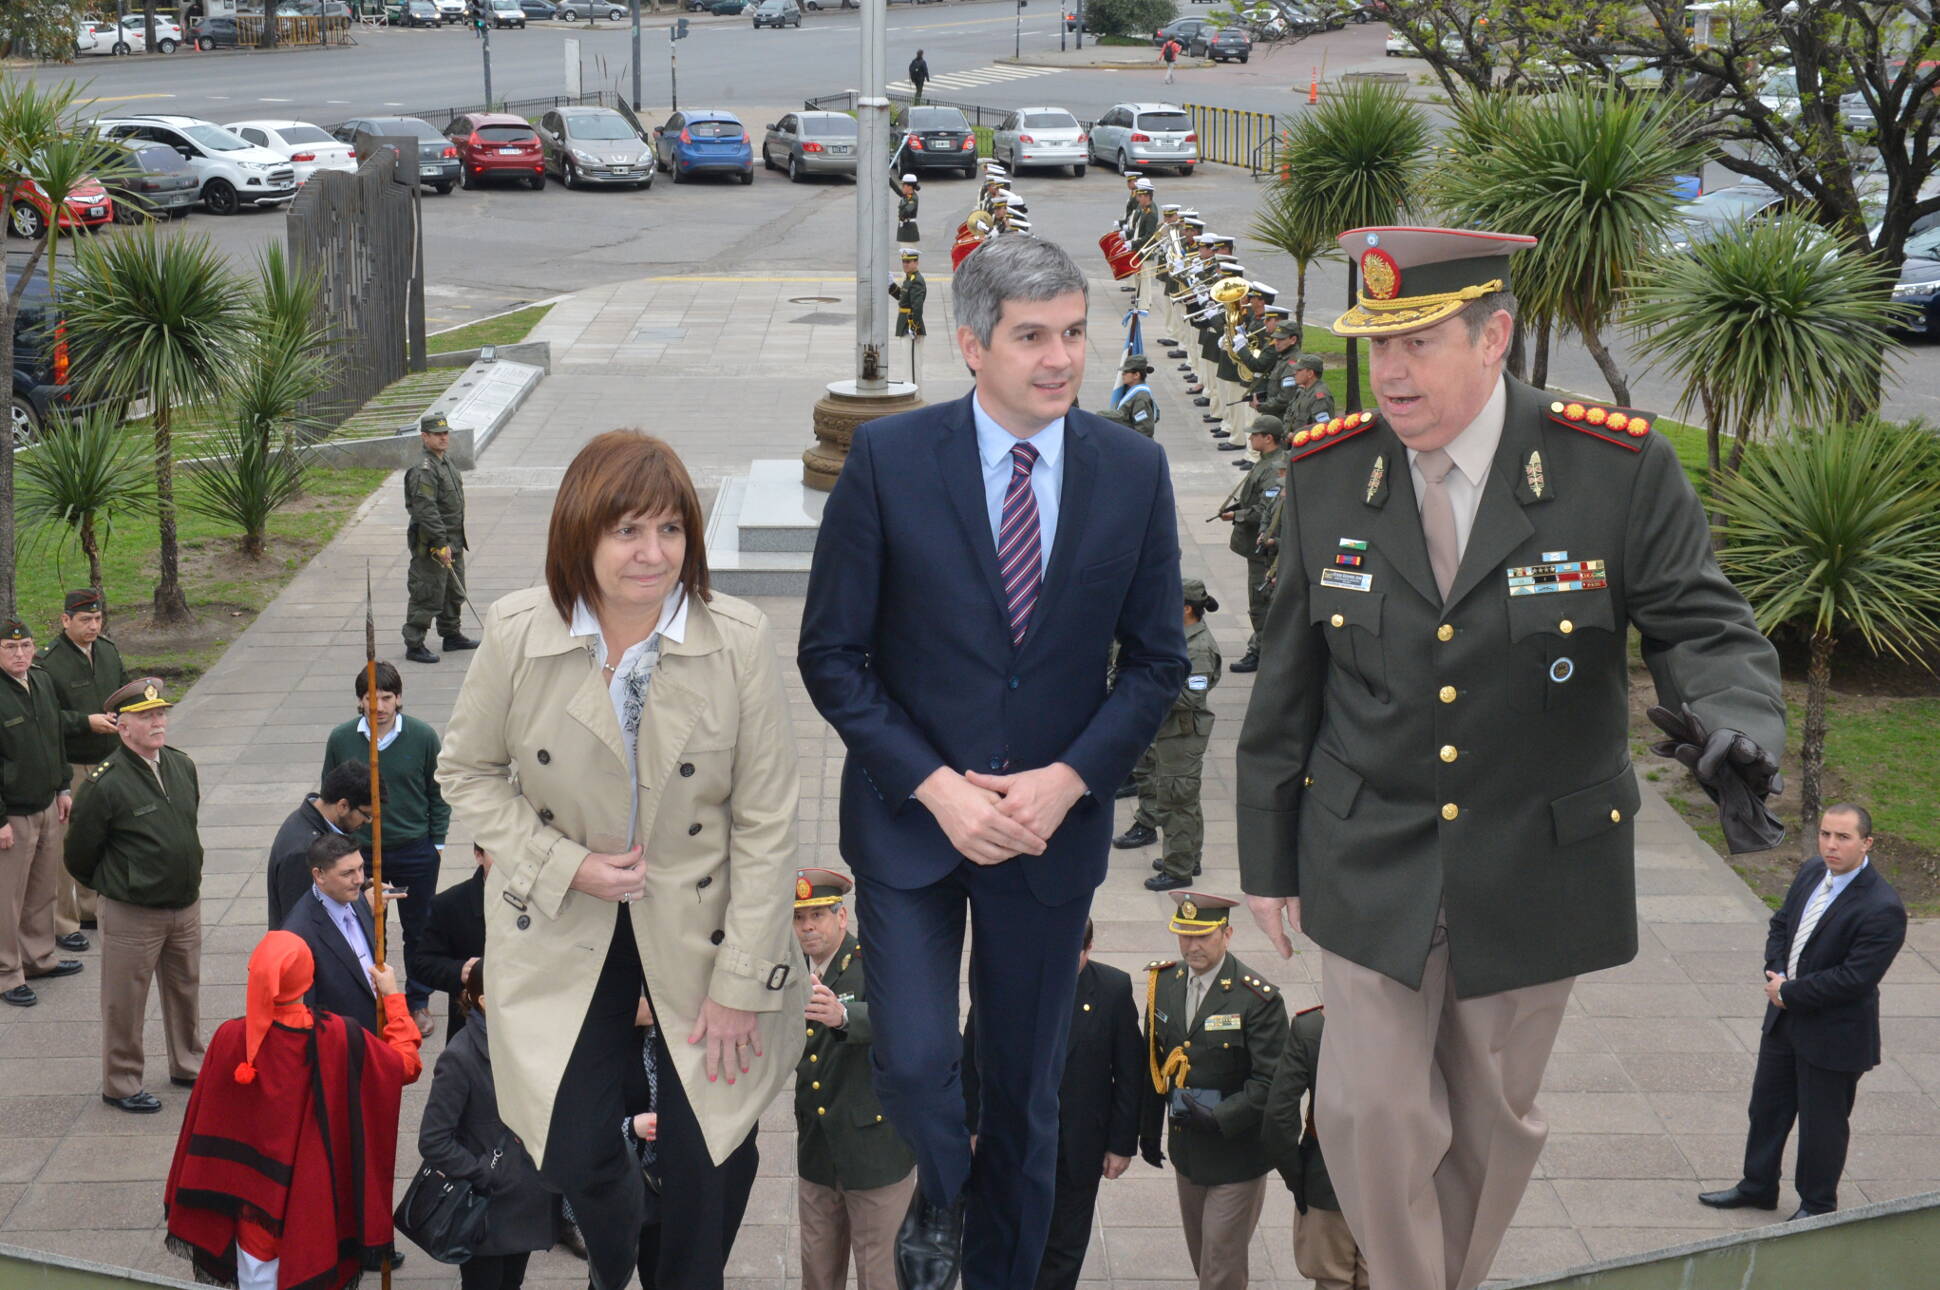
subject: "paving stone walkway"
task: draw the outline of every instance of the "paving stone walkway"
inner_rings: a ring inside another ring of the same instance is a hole
[[[1765,1216],[1704,1210],[1693,1194],[1735,1180],[1762,998],[1758,982],[1766,912],[1670,810],[1648,791],[1637,834],[1642,946],[1635,963],[1585,979],[1576,989],[1542,1097],[1553,1135],[1494,1272],[1507,1279],[1749,1226]],[[755,457],[795,457],[809,444],[808,409],[826,382],[849,374],[854,281],[803,276],[641,281],[579,293],[558,306],[534,336],[554,344],[553,371],[469,476],[472,591],[480,604],[539,579],[550,499],[562,469],[589,435],[614,426],[643,425],[676,445],[707,497]],[[397,656],[406,560],[399,484],[380,489],[175,710],[170,741],[197,758],[204,783],[204,1027],[241,1012],[246,956],[264,928],[263,861],[274,828],[317,782],[325,733],[354,712],[351,679],[362,663],[365,571],[376,585],[380,651]],[[132,1118],[98,1101],[97,951],[85,976],[48,984],[39,1007],[0,1014],[0,1241],[181,1277],[186,1266],[161,1249],[161,1186],[187,1094],[166,1085],[158,1013],[148,1024],[149,1078],[166,1111]],[[1917,924],[1884,989],[1886,1063],[1862,1082],[1843,1199],[1852,1204],[1940,1188],[1940,928]],[[1229,663],[1245,645],[1243,566],[1210,516],[1236,480],[1165,362],[1156,378],[1178,496],[1186,574],[1204,577],[1225,607],[1211,622]],[[1137,1161],[1124,1179],[1103,1186],[1087,1286],[1155,1290],[1191,1280],[1169,1177]],[[796,1285],[791,1099],[781,1097],[763,1118],[761,1170],[728,1284],[758,1290]],[[1153,851],[1118,853],[1094,904],[1099,955],[1127,969],[1171,952],[1166,899],[1140,889]],[[1236,893],[1232,757],[1252,678],[1229,675],[1211,697],[1218,719],[1206,770],[1206,889]],[[802,780],[800,864],[837,864],[835,824],[841,745],[790,679]],[[1271,1290],[1307,1285],[1292,1266],[1290,1198],[1276,1181],[1251,1255],[1255,1285]],[[923,385],[932,401],[962,394],[968,380],[946,337],[947,280],[935,274]],[[1277,962],[1248,925],[1233,948],[1300,1008],[1317,1001],[1314,954]],[[1088,406],[1104,402],[1116,363],[1122,296],[1102,282],[1095,290]],[[405,665],[407,711],[442,726],[463,676],[466,655],[433,667]],[[583,1266],[557,1252],[534,1259],[530,1284],[584,1284]],[[790,677],[801,602],[765,600]],[[400,1175],[409,1176],[428,1077],[406,1095]],[[456,1273],[414,1254],[398,1283],[453,1286]],[[445,883],[464,876],[470,850],[454,831]]]

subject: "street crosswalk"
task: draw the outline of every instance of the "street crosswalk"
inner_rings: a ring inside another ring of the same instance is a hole
[[[939,74],[932,77],[926,82],[925,93],[934,95],[946,91],[953,91],[1023,80],[1059,73],[1063,68],[1002,65],[992,64],[980,68]],[[914,85],[906,79],[888,83],[891,92],[913,93]]]

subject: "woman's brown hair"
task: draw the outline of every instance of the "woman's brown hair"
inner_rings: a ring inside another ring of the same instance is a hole
[[[568,466],[557,493],[549,527],[545,572],[551,599],[562,618],[570,623],[575,603],[581,599],[597,611],[601,602],[591,558],[603,534],[626,515],[656,516],[670,510],[679,516],[686,535],[685,557],[678,578],[687,592],[707,602],[712,596],[703,542],[703,519],[696,490],[682,462],[669,445],[637,428],[625,428],[602,433],[588,442]]]

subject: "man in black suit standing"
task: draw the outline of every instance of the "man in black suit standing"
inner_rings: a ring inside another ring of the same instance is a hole
[[[411,981],[447,993],[449,1004],[447,1036],[455,1035],[465,1024],[465,1016],[459,1005],[459,994],[485,949],[484,883],[492,865],[489,855],[474,843],[472,850],[476,868],[466,879],[439,892],[431,901],[431,911],[421,940],[407,947],[406,959]]]
[[[1137,1010],[1128,973],[1091,959],[1094,927],[1087,919],[1060,1095],[1057,1177],[1049,1233],[1034,1290],[1075,1290],[1089,1246],[1100,1180],[1122,1177],[1137,1149],[1141,1082],[1145,1078]],[[974,1143],[981,1101],[976,1058],[976,1014],[973,1007],[964,1029],[964,1093]]]
[[[861,940],[869,952],[875,1079],[884,1109],[917,1156],[920,1185],[897,1245],[904,1290],[945,1290],[961,1274],[966,1290],[1012,1290],[1035,1281],[1049,1227],[1057,1173],[1058,1095],[1089,898],[1107,871],[1114,789],[1124,781],[1183,685],[1186,667],[1175,503],[1164,452],[1155,442],[1073,406],[1087,357],[1087,279],[1064,250],[1030,236],[993,238],[965,259],[952,280],[957,342],[976,388],[961,398],[862,425],[823,512],[803,613],[798,661],[809,696],[847,745],[840,802],[840,851],[856,877]],[[982,1134],[973,1158],[963,1117],[958,991],[967,912],[971,913],[971,991],[985,1014],[1005,1019],[981,1036]],[[1112,642],[1117,641],[1115,684],[1106,684]]]
[[[1801,1201],[1793,1220],[1836,1210],[1837,1186],[1847,1155],[1850,1114],[1860,1076],[1881,1061],[1878,986],[1903,943],[1908,916],[1898,894],[1868,861],[1873,841],[1870,813],[1862,807],[1843,803],[1824,810],[1818,830],[1820,856],[1805,862],[1770,924],[1765,959],[1767,1005],[1749,1106],[1750,1125],[1742,1180],[1729,1189],[1699,1195],[1700,1203],[1717,1208],[1777,1208],[1782,1151],[1795,1119],[1798,1125],[1797,1187]]]
[[[267,930],[279,930],[291,909],[310,891],[312,884],[308,863],[309,849],[317,838],[331,834],[354,834],[369,822],[371,799],[369,766],[366,762],[353,760],[341,763],[324,774],[320,792],[306,795],[304,802],[283,822],[272,844],[267,873]]]
[[[314,962],[314,985],[304,1002],[358,1023],[377,1035],[377,1001],[369,974],[375,962],[374,918],[364,895],[364,861],[356,838],[334,833],[316,839],[308,855],[312,889],[287,912],[281,929],[300,936],[310,948]]]

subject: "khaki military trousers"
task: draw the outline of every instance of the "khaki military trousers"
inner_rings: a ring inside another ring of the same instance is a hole
[[[857,1290],[896,1290],[895,1240],[917,1182],[914,1170],[903,1179],[885,1187],[856,1190],[825,1186],[798,1179],[798,1210],[801,1232],[801,1290],[845,1290],[851,1253],[855,1261]]]
[[[97,896],[95,892],[72,877],[62,864],[56,880],[55,930],[57,935],[66,935],[80,930],[83,922],[94,923],[97,918]],[[93,764],[72,765],[71,789],[77,789],[93,768]]]
[[[103,896],[99,902],[102,959],[100,964],[103,1059],[102,1093],[112,1098],[126,1097],[143,1090],[144,1060],[143,1027],[151,978],[158,977],[170,1078],[193,1079],[201,1069],[204,1047],[198,1032],[201,932],[199,901],[182,909],[170,910],[128,904]]]
[[[1366,1259],[1374,1290],[1470,1290],[1484,1280],[1527,1184],[1548,1132],[1535,1101],[1574,980],[1569,979],[1467,999],[1455,997],[1444,925],[1437,926],[1419,991],[1322,949],[1322,992],[1328,1020],[1316,1082],[1315,1120],[1337,1197]]]
[[[463,551],[453,551],[453,564],[448,568],[425,549],[413,555],[407,573],[408,611],[402,634],[407,647],[424,645],[427,631],[435,623],[441,636],[462,635],[462,598],[459,588],[465,577],[465,556]]]
[[[1341,1212],[1310,1205],[1306,1213],[1294,1215],[1293,1246],[1296,1269],[1314,1283],[1314,1290],[1371,1290],[1368,1267]]]
[[[1243,1290],[1249,1284],[1249,1246],[1262,1210],[1266,1188],[1266,1176],[1245,1182],[1207,1186],[1192,1184],[1175,1167],[1174,1174],[1185,1238],[1200,1290]]]
[[[35,813],[6,815],[3,822],[12,829],[12,845],[0,850],[0,992],[26,984],[27,978],[51,970],[57,963],[54,911],[58,876],[64,872],[62,856],[64,833],[57,802]]]

